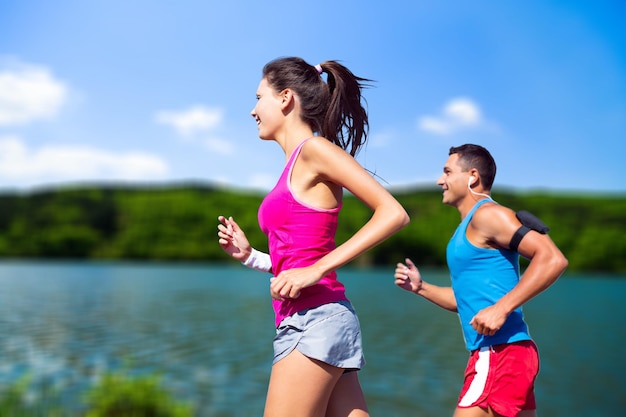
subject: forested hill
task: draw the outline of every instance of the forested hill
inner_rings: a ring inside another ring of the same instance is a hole
[[[35,191],[26,194],[5,192],[0,194],[0,258],[9,258],[198,261],[224,261],[228,259],[217,243],[217,215],[233,216],[244,230],[253,245],[262,250],[267,249],[266,238],[257,225],[257,209],[263,196],[259,193],[229,190],[200,184],[186,185],[177,184],[157,187],[107,186],[87,186]],[[582,195],[547,193],[518,193],[495,188],[491,194],[495,200],[514,209],[531,211],[551,227],[550,236],[568,257],[570,264],[568,271],[583,271],[626,272],[626,195]],[[391,238],[353,262],[362,265],[393,265],[409,256],[422,266],[445,266],[445,245],[460,220],[457,210],[441,203],[441,191],[437,189],[413,189],[393,192],[411,215],[411,224]],[[343,242],[369,218],[372,212],[353,197],[347,195],[340,219],[337,243]]]

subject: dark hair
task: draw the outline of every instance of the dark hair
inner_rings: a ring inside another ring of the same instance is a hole
[[[370,80],[356,76],[344,66],[336,61],[326,61],[318,65],[327,75],[326,83],[317,68],[298,57],[286,57],[276,59],[266,64],[263,69],[263,76],[271,87],[279,92],[288,88],[294,91],[300,99],[301,117],[312,129],[316,133],[326,138],[351,154],[354,157],[366,140],[369,126],[367,112],[361,102],[362,97],[361,90]]]
[[[469,144],[465,144],[460,146],[450,148],[449,155],[455,154],[459,154],[458,162],[464,172],[468,171],[473,168],[476,168],[480,174],[483,185],[486,190],[490,190],[494,181],[496,173],[496,163],[489,151],[480,145]]]

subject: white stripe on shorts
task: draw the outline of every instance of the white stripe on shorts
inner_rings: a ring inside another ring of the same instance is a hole
[[[479,399],[484,390],[489,369],[490,356],[490,347],[481,347],[478,356],[475,366],[476,374],[473,379],[468,390],[460,401],[458,405],[462,407],[470,406]]]

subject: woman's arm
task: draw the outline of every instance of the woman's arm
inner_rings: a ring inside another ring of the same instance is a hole
[[[224,251],[247,267],[264,272],[271,272],[271,260],[269,255],[263,252],[258,251],[251,246],[245,234],[232,217],[227,218],[223,216],[218,216],[219,223],[218,228],[218,242]]]

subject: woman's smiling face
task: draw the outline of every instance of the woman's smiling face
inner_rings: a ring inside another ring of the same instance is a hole
[[[260,82],[256,92],[257,102],[250,115],[256,120],[259,133],[259,137],[263,139],[275,139],[277,130],[279,129],[283,117],[281,105],[282,101],[280,94],[271,87],[264,77]]]

